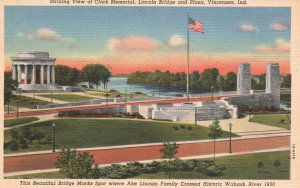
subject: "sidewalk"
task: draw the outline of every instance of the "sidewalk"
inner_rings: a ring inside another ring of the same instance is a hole
[[[233,127],[232,128],[232,132],[237,134],[241,136],[255,134],[264,134],[262,133],[269,134],[278,133],[282,132],[283,133],[287,133],[291,131],[289,130],[278,127],[266,125],[253,122],[249,122],[249,118],[247,115],[246,117],[238,119],[223,119],[218,121],[220,121],[220,125],[222,129],[222,130],[230,132],[228,124],[231,123],[232,123]],[[197,124],[207,127],[212,124],[212,120],[208,120],[210,121],[198,121]]]
[[[40,118],[39,119],[39,120],[32,122],[27,123],[13,126],[9,127],[5,127],[4,130],[4,131],[9,130],[14,128],[18,128],[21,127],[35,123],[46,121],[58,118],[56,117],[54,117],[58,114],[56,113],[52,114],[42,115],[35,115],[34,117]]]
[[[220,153],[215,155],[215,157],[219,157],[232,156],[248,154],[261,153],[270,152],[281,151],[285,151],[291,149],[288,147],[283,147],[281,148],[272,149],[258,150],[245,152],[231,153]],[[4,177],[14,176],[31,174],[42,173],[53,172],[57,172],[60,170],[56,168],[53,169],[38,170],[34,170],[26,171],[7,173],[4,173]],[[208,154],[210,155],[202,155],[187,157],[182,157],[179,159],[183,160],[196,159],[213,158],[213,154]],[[143,163],[150,163],[154,160],[144,160],[140,161],[136,161],[138,162]],[[122,162],[120,163],[113,163],[115,164],[119,164],[124,165],[128,163],[129,162]],[[102,167],[109,166],[112,164],[104,164],[100,166]],[[162,161],[165,159],[158,159],[154,161]]]

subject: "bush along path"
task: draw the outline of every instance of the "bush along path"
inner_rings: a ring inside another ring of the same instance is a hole
[[[67,149],[63,149],[61,154],[56,164],[56,167],[59,168],[59,172],[67,178],[80,179],[99,179],[97,178],[120,179],[130,178],[144,174],[152,174],[162,172],[167,174],[169,178],[172,178],[172,172],[179,171],[193,171],[198,173],[202,173],[203,175],[212,177],[215,176],[221,176],[223,172],[226,168],[221,165],[217,165],[211,160],[181,160],[174,157],[178,147],[179,146],[175,144],[165,143],[161,149],[161,153],[163,154],[162,158],[167,159],[163,161],[153,161],[153,162],[144,164],[139,162],[132,162],[125,164],[127,165],[114,164],[105,167],[101,167],[96,164],[95,163],[94,157],[87,152],[76,152],[76,150]]]

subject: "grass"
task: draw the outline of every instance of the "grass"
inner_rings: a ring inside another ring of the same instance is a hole
[[[70,94],[52,94],[52,99],[60,100],[62,101],[73,102],[88,101],[96,98],[94,97],[84,96],[80,95]],[[49,98],[51,99],[51,94],[39,94],[38,96]]]
[[[33,122],[39,120],[39,118],[35,117],[26,117],[24,118],[20,118],[12,119],[4,120],[4,127],[9,127],[22,124]]]
[[[18,99],[18,106],[21,107],[27,108],[36,109],[36,106],[39,105],[50,104],[50,102],[45,101],[33,98],[20,95],[16,96],[14,96],[10,101],[10,106],[11,108],[12,106],[15,111],[17,104],[17,97]]]
[[[96,147],[103,146],[112,146],[132,144],[155,143],[161,143],[165,141],[184,141],[193,140],[208,139],[209,128],[205,127],[199,126],[193,126],[190,132],[187,127],[191,124],[176,123],[155,121],[132,120],[116,119],[60,119],[54,121],[56,124],[56,142],[58,148],[62,146],[74,148]],[[44,132],[46,136],[54,134],[53,133],[52,121],[49,121],[30,124],[26,126]],[[51,150],[51,144],[39,144],[35,140],[32,145],[30,145],[29,149],[19,150],[16,152],[25,152],[41,150]],[[9,131],[5,131],[4,136],[4,141],[7,142],[12,139]],[[179,125],[185,125],[185,129],[174,130],[173,125],[181,126]],[[229,137],[229,132],[224,132],[223,137]],[[11,153],[13,152],[6,148],[5,153]],[[20,128],[16,129],[20,131]]]
[[[192,171],[177,171],[172,173],[172,179],[290,179],[290,167],[289,151],[280,151],[276,152],[272,152],[240,155],[233,156],[216,157],[216,163],[220,165],[224,165],[226,168],[222,176],[218,176],[212,177],[208,176]],[[13,179],[30,178],[43,179],[47,178],[52,179],[59,179],[66,178],[58,172],[50,172],[48,173],[43,173],[23,175],[7,177],[8,178]],[[148,174],[142,174],[133,178],[134,179],[168,179],[167,175],[161,171],[160,173]],[[278,168],[273,165],[275,160],[280,160],[281,164]],[[263,162],[264,166],[260,168],[257,166],[258,162]]]
[[[254,154],[250,154],[231,156],[220,157],[216,158],[216,164],[223,165],[227,167],[222,176],[217,176],[211,177],[203,174],[192,171],[183,172],[185,171],[178,171],[173,173],[171,178],[176,179],[290,179],[290,170],[289,166],[290,164],[289,155],[289,151],[280,151],[278,152],[258,153]],[[167,174],[161,172],[153,174],[142,174],[136,177],[136,179],[168,179]],[[275,160],[280,160],[281,164],[278,168],[273,165]],[[260,168],[257,166],[258,162],[263,162],[264,166]]]
[[[251,121],[254,122],[262,124],[274,126],[287,129],[290,129],[290,121],[288,117],[289,116],[290,118],[290,114],[259,114],[257,115],[252,115]]]

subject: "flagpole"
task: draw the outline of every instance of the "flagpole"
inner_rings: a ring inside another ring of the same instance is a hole
[[[189,97],[189,15],[187,12],[187,76],[186,74],[187,80],[187,100],[188,102],[190,98]]]

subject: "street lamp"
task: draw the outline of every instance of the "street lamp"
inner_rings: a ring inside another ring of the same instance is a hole
[[[229,140],[229,153],[232,153],[232,145],[231,140],[232,128],[233,126],[231,122],[230,122],[228,126],[229,126],[230,133],[229,137],[230,135]]]
[[[195,112],[195,125],[197,125],[197,107],[194,108]]]
[[[17,95],[16,101],[17,109],[17,113],[16,114],[18,119],[19,117],[19,99]]]
[[[53,121],[52,125],[53,129],[53,135],[52,148],[53,148],[52,152],[55,152],[55,127],[56,125]]]
[[[213,92],[214,86],[211,86],[211,99],[213,102]]]
[[[252,110],[250,105],[249,108],[249,122],[251,122],[251,110]]]

